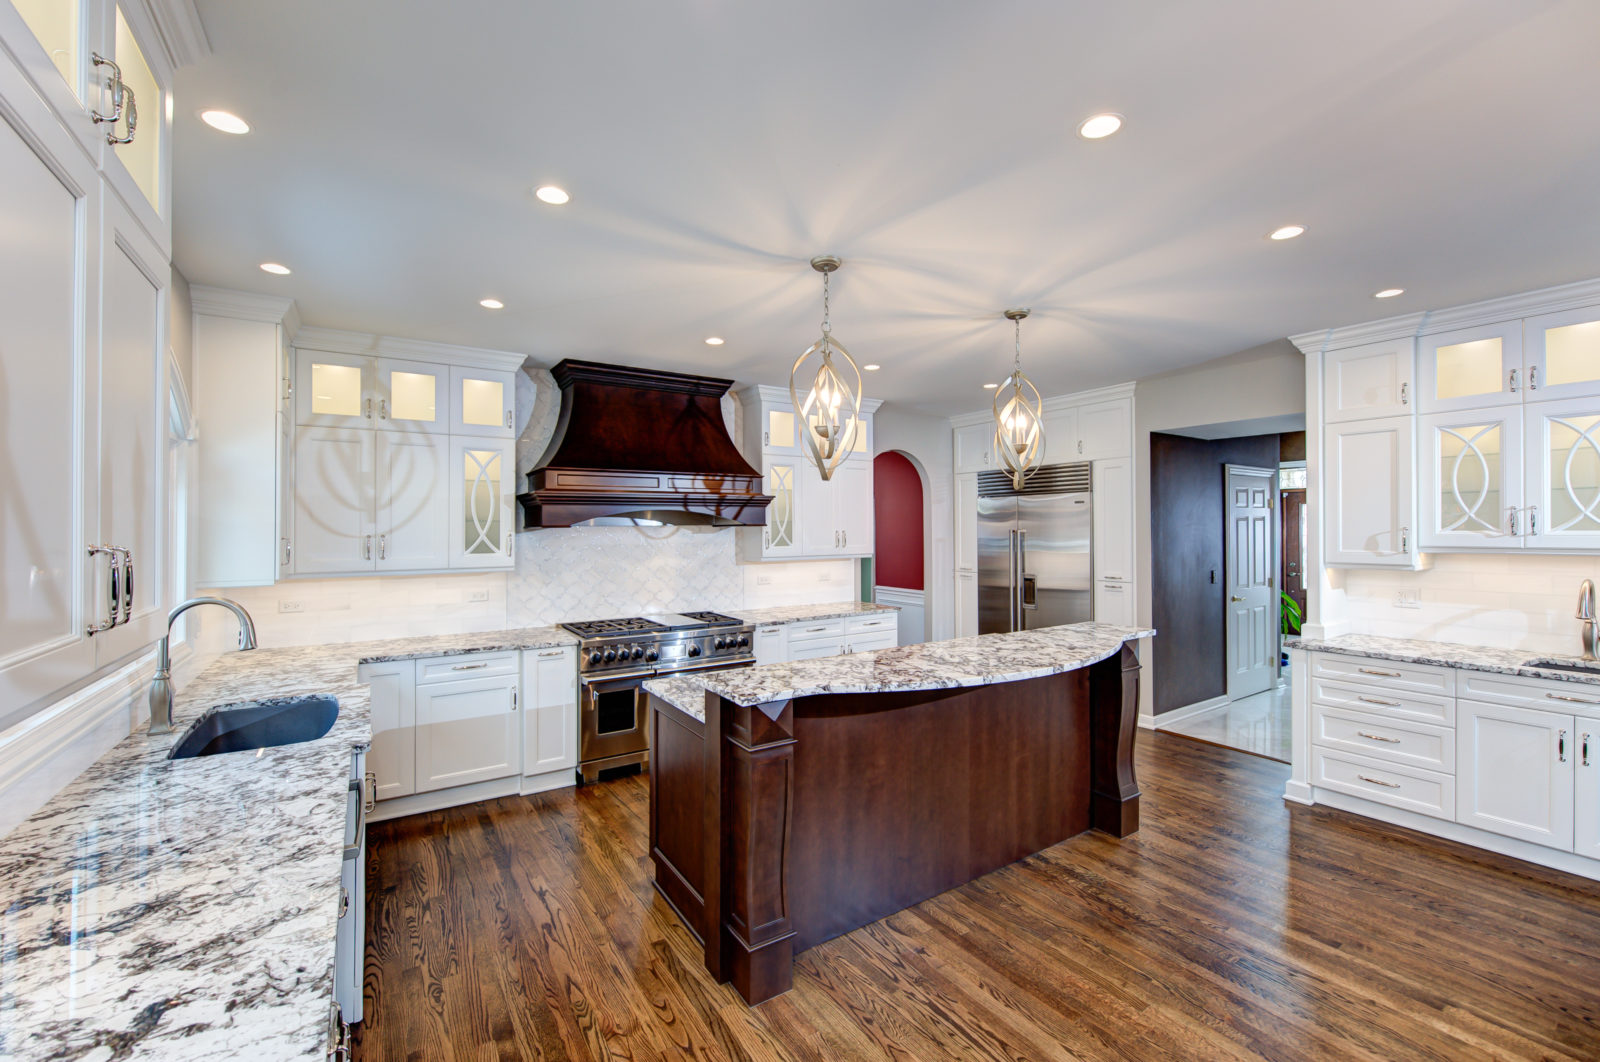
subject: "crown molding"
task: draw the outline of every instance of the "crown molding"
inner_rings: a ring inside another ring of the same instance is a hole
[[[440,362],[516,372],[530,357],[521,353],[351,332],[312,326],[299,328],[294,344],[299,348],[338,353],[375,356],[436,363]]]
[[[211,55],[211,47],[194,0],[141,0],[140,4],[155,32],[167,60],[174,69],[197,63]]]
[[[1290,341],[1307,356],[1323,353],[1331,350],[1414,337],[1419,331],[1427,317],[1427,313],[1411,313],[1350,326],[1315,331],[1288,337]]]
[[[292,334],[299,326],[299,316],[293,300],[285,297],[262,295],[201,285],[190,285],[191,306],[194,313],[284,325]]]

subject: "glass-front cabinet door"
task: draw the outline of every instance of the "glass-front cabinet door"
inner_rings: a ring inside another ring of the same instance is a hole
[[[11,24],[6,26],[4,36],[24,38],[13,41],[13,49],[23,60],[25,66],[29,66],[26,36],[31,35],[60,76],[75,101],[83,98],[82,84],[85,49],[86,0],[10,0],[22,24],[21,31]],[[30,70],[38,80],[45,82],[47,93],[51,83],[40,71]]]
[[[296,351],[295,413],[297,423],[304,426],[347,427],[370,427],[374,425],[376,408],[373,360],[366,356],[301,349]]]
[[[763,533],[763,557],[771,559],[801,555],[798,516],[798,469],[794,463],[773,461],[766,464],[765,479],[765,491],[772,499],[766,510],[766,526]]]
[[[512,564],[514,531],[513,490],[516,479],[514,464],[514,443],[454,437],[451,441],[450,478],[451,524],[449,566],[455,568],[506,568]]]
[[[764,420],[762,428],[762,448],[764,452],[781,455],[797,455],[801,453],[802,443],[799,434],[800,425],[796,413],[789,407],[765,405],[761,409]]]
[[[1522,502],[1522,417],[1519,409],[1496,409],[1463,413],[1432,414],[1421,418],[1420,498],[1421,502],[1419,546],[1425,551],[1483,548],[1520,548],[1524,531],[1519,512]]]
[[[445,368],[424,363],[396,360],[379,360],[375,366],[376,397],[377,401],[375,426],[390,431],[430,433],[445,433],[449,427],[440,399],[447,382],[448,372]]]
[[[1418,358],[1418,408],[1423,414],[1521,403],[1526,384],[1523,374],[1522,322],[1514,321],[1422,337]]]
[[[451,433],[506,438],[514,435],[515,415],[514,411],[515,383],[514,373],[492,370],[452,368],[450,372],[451,382]]]
[[[1528,380],[1527,400],[1531,402],[1571,397],[1600,395],[1600,306],[1533,317],[1524,321],[1524,338]]]
[[[1531,403],[1525,407],[1528,481],[1525,516],[1528,547],[1546,549],[1600,549],[1600,397]]]

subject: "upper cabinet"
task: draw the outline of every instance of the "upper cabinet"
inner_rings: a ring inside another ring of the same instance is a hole
[[[1325,413],[1325,423],[1403,415],[1413,411],[1414,339],[1408,338],[1364,345],[1330,352],[1324,356],[1323,369]]]
[[[1325,560],[1332,565],[1368,564],[1395,567],[1415,567],[1417,563],[1414,475],[1415,419],[1400,417],[1328,425],[1322,454],[1324,488],[1330,498],[1325,519]]]
[[[1519,527],[1528,548],[1593,551],[1600,548],[1600,395],[1528,404],[1525,408],[1526,492]]]
[[[1524,321],[1523,345],[1527,376],[1527,402],[1576,397],[1590,397],[1600,393],[1600,307],[1584,307],[1530,318]]]
[[[1520,410],[1493,407],[1487,410],[1438,413],[1420,417],[1420,518],[1419,547],[1426,551],[1474,550],[1515,545],[1522,494],[1522,428]]]
[[[1044,404],[1041,418],[1044,438],[1043,464],[1064,464],[1132,456],[1132,386],[1126,385],[1095,392],[1049,399]],[[953,460],[955,473],[972,473],[1004,467],[995,450],[995,424],[992,409],[954,419]]]
[[[514,396],[515,396],[514,372],[456,366],[450,369],[450,432],[455,435],[468,435],[510,438],[515,434]]]
[[[996,465],[994,446],[995,425],[990,420],[956,427],[954,431],[954,468],[957,473],[972,473],[986,470]],[[1047,444],[1050,437],[1048,423],[1045,427]]]
[[[1519,403],[1524,385],[1522,347],[1522,321],[1512,321],[1484,326],[1477,326],[1423,337],[1420,344],[1419,363],[1419,409],[1424,413],[1472,409]]]

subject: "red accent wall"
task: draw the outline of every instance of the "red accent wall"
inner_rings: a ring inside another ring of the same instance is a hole
[[[875,555],[874,580],[878,585],[917,590],[924,589],[924,516],[922,483],[915,467],[904,455],[888,451],[874,458]]]

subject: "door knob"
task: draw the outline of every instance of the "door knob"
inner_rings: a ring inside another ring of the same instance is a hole
[[[1244,602],[1245,598],[1241,596],[1231,596],[1231,602],[1238,603]]]

